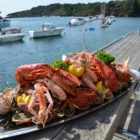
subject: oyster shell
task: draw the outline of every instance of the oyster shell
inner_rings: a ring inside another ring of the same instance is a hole
[[[14,114],[12,118],[12,121],[16,123],[16,124],[20,124],[30,122],[32,122],[32,116],[30,114],[26,113],[17,113],[19,114]]]
[[[70,117],[74,115],[75,111],[75,107],[71,104],[67,104],[69,105],[64,109],[64,114],[66,117]]]

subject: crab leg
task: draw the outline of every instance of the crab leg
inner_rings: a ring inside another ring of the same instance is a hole
[[[39,115],[34,116],[33,119],[34,122],[39,121],[40,124],[41,122],[44,128],[48,118],[48,115],[50,111],[53,106],[53,101],[51,97],[47,88],[41,85],[41,83],[36,83],[35,86],[35,90],[37,91],[38,95],[39,102],[40,104],[40,108],[38,114]],[[47,109],[46,106],[47,101],[48,99],[49,104],[50,103]],[[46,101],[45,95],[47,98],[47,99]],[[44,94],[45,93],[47,94]]]
[[[38,96],[36,91],[34,91],[31,97],[28,107],[29,112],[33,114],[33,115],[37,115],[39,113],[33,109],[33,108],[36,103],[34,103],[38,100],[37,99]]]

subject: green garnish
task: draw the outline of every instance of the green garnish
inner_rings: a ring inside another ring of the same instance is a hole
[[[115,57],[111,55],[104,50],[99,51],[98,49],[97,51],[97,58],[103,61],[104,63],[108,65],[112,63],[115,59]]]
[[[49,65],[51,65],[51,67],[56,67],[60,69],[62,69],[66,71],[68,71],[68,69],[69,65],[65,62],[64,62],[60,59],[55,59],[55,61]]]

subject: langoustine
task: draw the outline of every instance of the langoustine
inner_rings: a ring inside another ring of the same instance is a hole
[[[3,93],[0,93],[0,115],[5,115],[10,111],[13,99],[14,98],[14,94],[15,90],[12,88],[8,88],[4,89]]]
[[[4,94],[0,93],[0,115],[6,115],[9,111],[11,107],[12,102],[11,98]]]

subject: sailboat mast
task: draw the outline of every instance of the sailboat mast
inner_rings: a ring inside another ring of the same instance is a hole
[[[105,2],[102,0],[102,5],[101,12],[104,17],[106,16],[105,9]]]
[[[104,15],[103,12],[104,14],[103,2],[103,0],[102,1],[102,6],[101,11],[102,15]]]
[[[106,11],[105,8],[105,3],[104,1],[104,18],[106,16],[106,12],[105,11]]]

